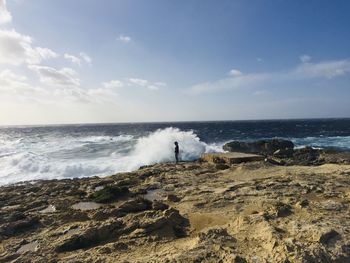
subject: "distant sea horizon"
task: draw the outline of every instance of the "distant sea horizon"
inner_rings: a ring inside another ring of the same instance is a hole
[[[103,125],[126,124],[146,124],[150,123],[154,124],[163,123],[189,123],[195,122],[193,123],[201,122],[205,123],[218,122],[255,122],[263,121],[261,122],[268,121],[291,121],[306,120],[304,121],[311,120],[345,120],[350,119],[350,117],[316,117],[314,118],[278,118],[256,119],[231,119],[209,120],[186,120],[164,121],[125,121],[117,122],[119,121],[113,122],[79,122],[73,123],[69,122],[65,123],[44,123],[22,124],[0,124],[0,128],[13,127],[29,127],[52,126],[64,126],[85,125]]]

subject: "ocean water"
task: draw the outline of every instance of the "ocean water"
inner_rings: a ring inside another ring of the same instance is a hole
[[[181,160],[196,160],[203,152],[221,152],[223,143],[233,140],[251,140],[273,138],[283,138],[292,140],[298,148],[307,145],[322,148],[332,147],[342,150],[350,150],[350,119],[319,119],[315,120],[284,120],[262,121],[236,121],[202,122],[154,123],[77,125],[53,126],[0,127],[0,185],[40,179],[66,178],[109,175],[119,172],[135,170],[142,165],[173,161],[174,141],[179,141]]]

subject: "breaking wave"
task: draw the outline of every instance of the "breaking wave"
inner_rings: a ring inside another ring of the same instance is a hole
[[[131,171],[137,169],[143,165],[174,161],[174,142],[178,140],[180,147],[180,156],[181,160],[188,161],[198,159],[203,152],[218,152],[222,151],[222,144],[207,144],[199,139],[199,137],[192,131],[182,131],[177,128],[168,127],[164,129],[159,129],[146,135],[137,137],[128,134],[115,136],[60,136],[52,134],[45,136],[28,136],[18,139],[0,138],[0,165],[2,168],[0,172],[0,185],[32,180],[83,177],[92,176],[104,176],[119,172]]]

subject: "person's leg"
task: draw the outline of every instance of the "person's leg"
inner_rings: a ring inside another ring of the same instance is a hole
[[[175,153],[176,164],[177,162],[178,164],[178,153]]]

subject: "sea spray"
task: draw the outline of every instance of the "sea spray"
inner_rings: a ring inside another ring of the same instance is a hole
[[[200,140],[196,134],[192,131],[182,131],[177,128],[168,127],[170,128],[159,129],[147,136],[138,139],[134,149],[131,154],[128,170],[132,170],[142,165],[146,165],[164,162],[169,162],[174,161],[174,142],[178,141],[180,148],[180,160],[187,161],[195,160],[200,157],[200,155],[206,151],[206,144]]]
[[[151,132],[142,136],[136,136],[128,134],[124,134],[115,136],[95,136],[91,135],[87,136],[78,136],[68,134],[64,136],[59,136],[52,134],[41,136],[29,136],[15,140],[7,140],[0,147],[0,165],[5,168],[0,171],[0,185],[24,181],[44,179],[53,179],[96,176],[105,176],[120,172],[125,172],[137,169],[143,165],[174,161],[174,142],[178,140],[180,147],[180,156],[182,161],[190,161],[199,158],[202,153],[209,152],[222,151],[221,144],[207,144],[201,141],[194,131],[183,131],[177,128],[169,127]]]

